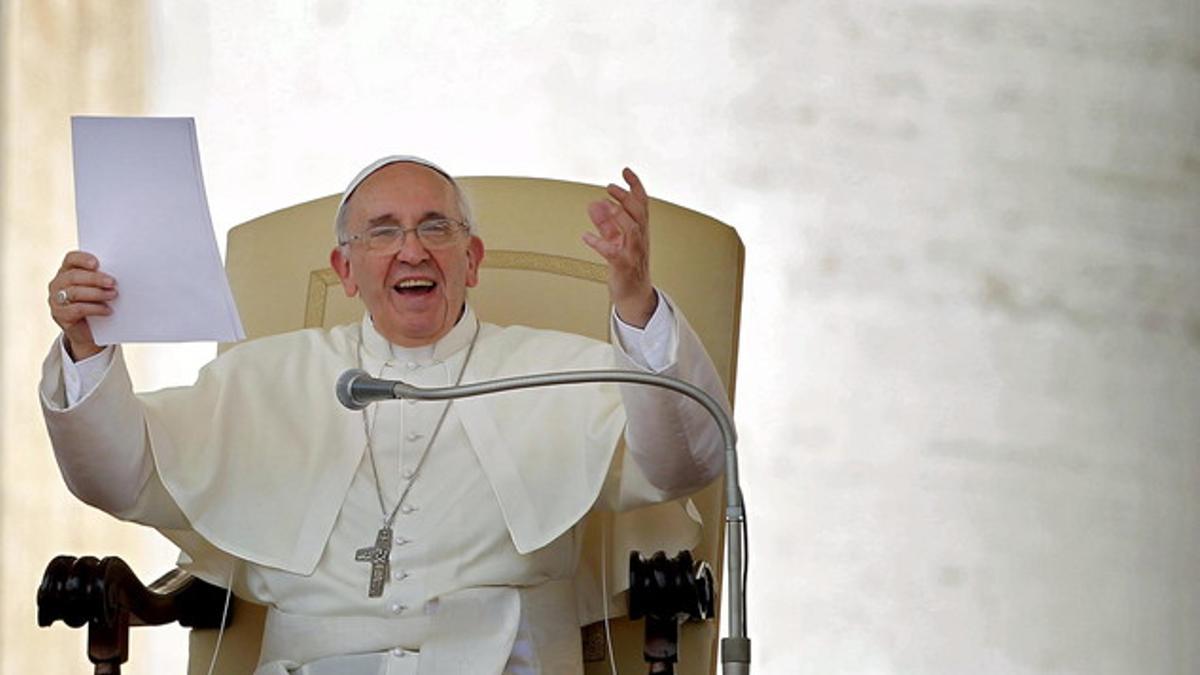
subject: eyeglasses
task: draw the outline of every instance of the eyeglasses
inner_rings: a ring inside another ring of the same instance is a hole
[[[403,248],[407,233],[414,232],[421,243],[426,249],[433,250],[444,248],[455,243],[460,232],[469,228],[466,223],[446,218],[439,218],[421,222],[416,227],[407,229],[397,225],[382,225],[371,228],[361,233],[348,236],[340,245],[347,245],[357,241],[364,243],[368,251],[373,254],[389,255],[394,254]]]

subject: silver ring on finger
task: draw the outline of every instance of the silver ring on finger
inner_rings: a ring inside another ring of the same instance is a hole
[[[68,291],[64,288],[57,291],[54,297],[57,303],[62,306],[66,306],[71,303],[71,299]]]

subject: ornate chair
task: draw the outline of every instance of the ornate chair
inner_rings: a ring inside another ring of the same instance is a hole
[[[487,249],[479,286],[468,297],[481,319],[500,324],[521,324],[567,331],[608,340],[607,268],[578,238],[589,227],[585,204],[604,195],[600,187],[554,180],[495,177],[464,178]],[[333,195],[274,212],[233,228],[228,234],[227,271],[249,339],[305,327],[330,326],[359,320],[362,310],[357,299],[347,299],[327,261],[333,238],[331,222],[339,195]],[[705,216],[658,199],[651,206],[652,268],[656,284],[669,293],[701,337],[732,397],[735,377],[744,248],[732,228]],[[618,514],[595,512],[585,522],[585,545],[576,584],[600,584],[601,569],[607,568],[609,592],[626,587],[629,534],[648,521],[671,522],[684,512],[674,503]],[[256,665],[265,608],[237,600],[218,658],[217,673],[246,673]],[[693,556],[711,563],[721,586],[723,489],[720,480],[691,498],[705,523]],[[680,634],[678,672],[698,675],[715,673],[718,621],[687,624]],[[62,609],[63,574],[69,562],[55,560],[39,593],[39,619],[43,624],[72,615],[74,626],[92,620],[81,610]],[[216,638],[214,610],[219,620],[220,603],[210,603],[205,615],[190,614],[190,674],[206,673]],[[623,618],[612,622],[613,649],[621,672],[644,672],[641,625]],[[585,665],[588,673],[609,673],[602,623],[584,627]],[[163,623],[162,615],[135,608],[127,622]],[[624,598],[616,596],[608,607],[612,616],[625,614]],[[662,542],[669,555],[693,542]],[[178,570],[163,578],[174,588],[184,583]],[[601,559],[601,532],[607,539],[607,566]],[[600,607],[580,607],[582,615],[600,616]],[[136,597],[100,588],[99,595]],[[83,565],[94,574],[95,564]]]

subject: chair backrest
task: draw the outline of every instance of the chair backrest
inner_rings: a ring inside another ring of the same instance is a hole
[[[470,290],[469,301],[483,320],[503,325],[518,324],[568,331],[607,341],[609,308],[605,264],[579,240],[581,233],[592,228],[585,211],[587,202],[605,197],[601,187],[554,180],[504,177],[471,177],[459,179],[470,197],[486,248],[479,286]],[[234,228],[228,234],[227,271],[249,339],[306,327],[331,326],[359,320],[363,310],[358,300],[346,298],[328,261],[333,240],[332,223],[339,195],[333,195],[271,213]],[[656,284],[670,294],[701,337],[732,397],[735,378],[744,249],[733,229],[705,215],[659,200],[651,201],[652,273]],[[695,556],[710,561],[720,580],[722,540],[723,492],[719,481],[692,498],[706,523]],[[223,673],[253,670],[261,612],[241,607],[238,631],[250,634],[226,638],[219,664]],[[680,673],[714,673],[718,623],[710,621],[682,631]],[[623,515],[593,514],[586,531],[582,566],[599,570],[600,527],[620,529],[623,519],[655,518],[656,506]],[[641,623],[613,622],[613,643],[622,673],[643,670]],[[210,659],[212,635],[193,631],[191,672],[204,673]],[[587,664],[588,673],[608,673],[607,662]],[[626,553],[610,545],[610,559],[623,564]]]

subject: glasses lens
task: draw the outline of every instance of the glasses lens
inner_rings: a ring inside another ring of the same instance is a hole
[[[404,233],[403,228],[392,226],[375,227],[366,233],[365,240],[368,249],[374,252],[383,252],[398,248],[402,244]]]
[[[438,248],[446,246],[453,242],[458,231],[457,223],[447,220],[436,220],[421,223],[417,228],[417,233],[422,243],[428,248]]]

